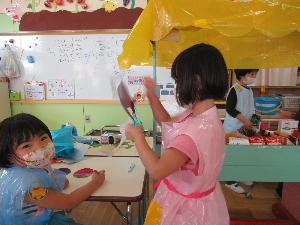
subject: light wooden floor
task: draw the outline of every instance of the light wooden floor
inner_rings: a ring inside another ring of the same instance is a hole
[[[230,215],[232,218],[249,219],[270,219],[275,218],[271,210],[272,204],[278,202],[279,198],[275,191],[277,183],[257,183],[252,187],[251,191],[253,198],[251,199],[245,198],[245,196],[241,194],[234,193],[223,186],[223,190],[229,210]],[[77,207],[78,208],[73,209],[70,215],[73,218],[79,223],[86,225],[120,225],[125,224],[122,218],[113,207],[110,203],[88,202],[84,202]],[[126,209],[126,203],[116,203],[124,213]],[[133,204],[133,209],[134,215],[137,208],[137,204]]]

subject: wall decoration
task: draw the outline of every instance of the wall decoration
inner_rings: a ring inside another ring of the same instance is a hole
[[[117,2],[113,0],[104,0],[103,4],[103,8],[104,8],[106,12],[110,13],[116,10],[117,6]]]
[[[135,92],[133,97],[134,101],[138,102],[139,103],[144,102],[145,98],[145,96],[143,92],[144,91],[138,90],[140,91]]]
[[[45,98],[45,86],[46,86],[44,82],[43,82],[29,81],[31,82],[26,82],[24,85],[24,94],[25,99],[36,100],[44,100]]]
[[[20,12],[24,13],[29,12],[39,12],[45,10],[53,12],[58,12],[56,11],[64,10],[69,11],[74,13],[83,11],[87,11],[92,12],[101,8],[105,8],[106,4],[108,8],[112,7],[112,9],[119,7],[131,9],[136,8],[145,8],[147,4],[147,0],[138,0],[140,1],[132,0],[23,0],[19,0],[21,7]],[[8,2],[9,0],[5,0]],[[0,5],[1,7],[1,2]]]
[[[5,8],[5,14],[9,16],[10,16],[14,23],[20,21],[19,13],[20,9],[20,5],[19,1],[17,1],[14,3],[10,5],[12,6],[8,6],[10,7]]]
[[[135,0],[131,0],[131,4],[130,8],[133,9],[135,6]]]
[[[75,95],[75,85],[74,80],[55,79],[51,80],[48,80],[47,91],[47,99],[74,99]]]
[[[110,13],[108,13],[102,8],[95,11],[91,12],[82,11],[77,13],[69,12],[71,11],[61,10],[56,12],[52,12],[45,10],[38,12],[28,12],[23,15],[20,22],[19,31],[34,31],[57,30],[84,30],[107,29],[131,29],[140,15],[143,9],[139,8],[130,9],[122,7],[120,7]]]
[[[125,7],[129,4],[130,0],[123,0],[123,4]]]
[[[43,6],[44,8],[55,12],[59,10],[66,9],[70,10],[71,11],[75,9],[76,12],[82,11],[79,9],[79,5],[82,10],[87,10],[88,8],[87,0],[43,0],[43,4],[41,4],[41,0],[30,0],[32,1],[28,3],[27,8],[28,9],[32,12],[35,12],[40,11],[40,10]]]
[[[144,81],[143,76],[128,75],[128,85],[144,85]]]

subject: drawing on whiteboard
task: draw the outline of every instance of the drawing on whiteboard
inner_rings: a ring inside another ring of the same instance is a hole
[[[132,97],[138,91],[144,92],[144,88],[142,82],[138,81],[139,77],[148,76],[152,77],[152,67],[148,66],[134,66],[125,70],[119,70],[117,58],[121,52],[123,43],[128,34],[80,34],[54,35],[50,35],[31,35],[9,36],[0,36],[0,46],[6,43],[11,39],[15,40],[14,47],[19,49],[18,53],[24,67],[24,72],[20,78],[11,80],[11,90],[20,91],[22,96],[24,96],[24,83],[27,81],[32,81],[32,77],[36,77],[36,80],[45,82],[47,85],[49,80],[53,80],[57,79],[64,80],[73,80],[74,84],[74,93],[70,95],[72,99],[97,99],[106,100],[117,99],[116,91],[116,87],[114,80],[119,79],[123,80],[126,85],[132,77],[137,77],[137,80],[133,81],[133,85],[129,85],[129,91]],[[171,81],[170,74],[170,69],[157,67],[157,83],[161,83],[165,84]],[[59,97],[57,92],[49,93],[46,89],[46,97],[53,98],[66,98],[66,94]],[[0,48],[0,57],[3,57],[3,52]],[[31,56],[35,61],[32,63]]]
[[[74,80],[52,79],[54,80],[48,80],[47,93],[47,99],[74,99],[75,95],[75,89]]]

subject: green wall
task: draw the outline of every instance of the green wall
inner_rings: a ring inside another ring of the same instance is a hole
[[[276,182],[300,182],[300,168],[300,146],[250,146],[228,145],[227,152],[222,171],[219,179],[223,181],[233,180],[242,181],[248,180],[253,181]],[[75,125],[80,135],[82,135],[93,129],[100,128],[105,125],[117,125],[128,121],[128,116],[119,104],[58,104],[32,103],[12,102],[12,113],[16,114],[21,112],[30,113],[38,117],[46,123],[50,129],[55,129],[59,128],[61,124],[69,122]],[[152,115],[149,105],[137,105],[138,114],[146,129],[152,129]],[[90,115],[91,123],[85,122],[85,115]]]
[[[89,130],[100,128],[105,125],[119,125],[124,123],[128,120],[128,116],[123,109],[120,104],[57,104],[33,103],[22,103],[14,102],[11,104],[12,110],[12,114],[14,115],[21,112],[33,114],[42,120],[51,129],[57,129],[64,123],[68,122],[72,124],[77,128],[79,135],[85,135]],[[138,105],[137,110],[138,116],[143,123],[145,129],[149,129],[152,130],[152,114],[149,105]],[[86,122],[85,119],[86,116],[90,116],[90,122]]]
[[[5,14],[0,13],[0,33],[4,33],[17,32],[19,31],[19,23],[13,23],[12,19],[8,16]]]

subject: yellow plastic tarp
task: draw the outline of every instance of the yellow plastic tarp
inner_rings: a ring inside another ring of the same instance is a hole
[[[157,66],[161,66],[170,67],[175,57],[183,50],[197,43],[206,43],[211,44],[219,48],[225,58],[228,68],[258,68],[281,67],[291,67],[300,66],[300,0],[171,0],[150,0],[148,4],[125,41],[123,45],[123,50],[118,59],[121,68],[127,68],[133,65],[152,65],[152,49],[151,40],[156,41],[157,45]]]

